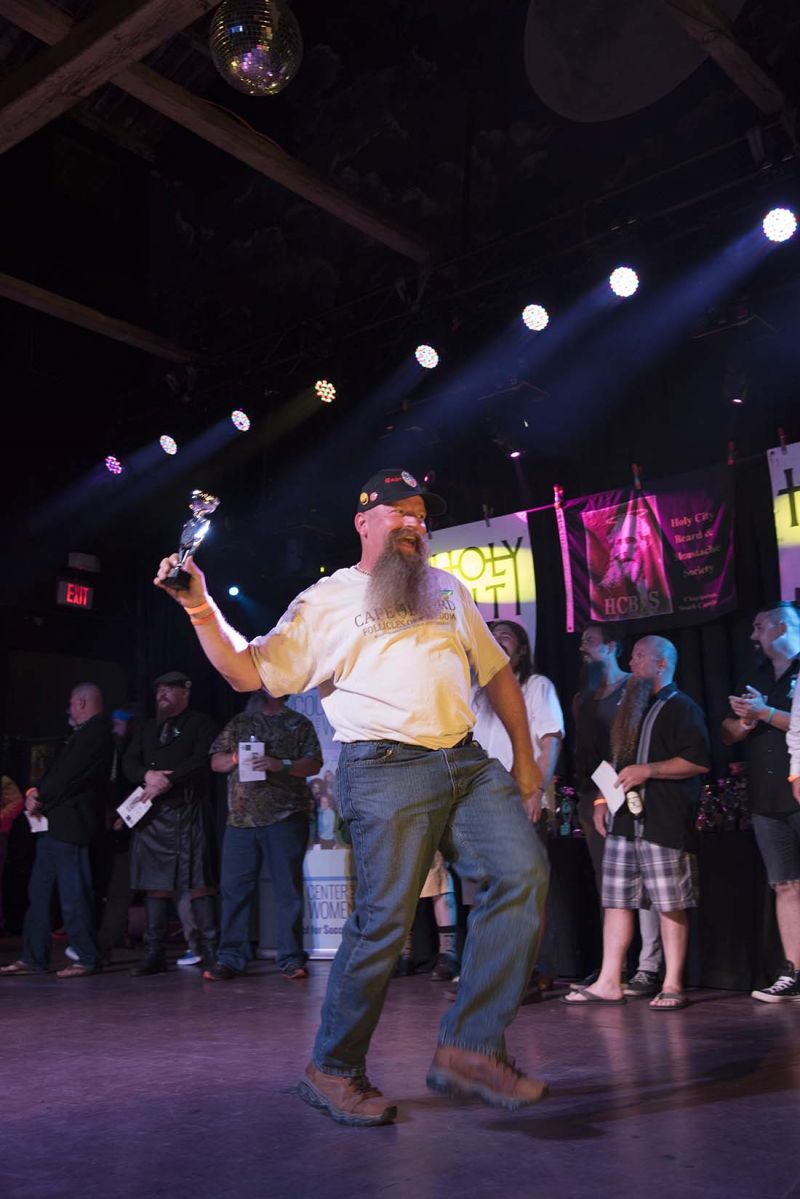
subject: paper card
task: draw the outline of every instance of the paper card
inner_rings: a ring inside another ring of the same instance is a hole
[[[148,798],[147,802],[140,802],[141,797],[144,793],[144,788],[139,786],[129,795],[117,809],[119,815],[128,828],[132,828],[143,818],[152,806],[152,800]]]
[[[612,814],[616,813],[625,802],[625,791],[617,785],[617,773],[608,761],[603,761],[591,776],[596,785],[608,804],[609,809]]]
[[[47,817],[37,813],[32,813],[26,812],[25,814],[32,833],[42,833],[48,831],[49,825]]]
[[[263,756],[265,751],[265,743],[256,741],[238,743],[238,760],[239,778],[241,782],[266,781],[266,770],[256,770],[251,764],[253,756]]]

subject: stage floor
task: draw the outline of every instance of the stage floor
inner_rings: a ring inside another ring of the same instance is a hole
[[[689,1010],[656,1015],[640,1000],[621,1008],[569,1010],[555,999],[522,1009],[509,1034],[510,1051],[527,1071],[550,1080],[553,1095],[537,1107],[512,1114],[431,1095],[423,1085],[445,999],[442,986],[424,975],[393,982],[370,1058],[370,1076],[401,1108],[394,1126],[360,1130],[341,1127],[302,1103],[292,1091],[307,1061],[329,965],[315,962],[308,983],[288,983],[270,963],[257,963],[251,976],[229,983],[203,983],[196,969],[172,969],[168,975],[134,980],[126,971],[135,955],[120,951],[107,973],[84,980],[0,979],[3,1081],[0,1120],[0,1193],[4,1199],[151,1199],[277,1199],[305,1195],[318,1199],[395,1196],[407,1199],[514,1199],[518,1196],[674,1199],[723,1195],[728,1199],[800,1199],[800,1005],[765,1005],[738,994],[696,990]],[[16,945],[0,943],[3,961],[12,959]]]

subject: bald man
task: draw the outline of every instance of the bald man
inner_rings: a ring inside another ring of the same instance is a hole
[[[77,961],[56,973],[60,979],[79,978],[96,973],[102,968],[94,928],[93,897],[88,848],[94,832],[95,817],[109,779],[114,746],[109,723],[103,716],[103,695],[96,685],[84,682],[72,689],[67,712],[72,734],[40,782],[26,792],[25,809],[28,814],[47,817],[48,830],[36,835],[36,856],[29,886],[29,905],[23,925],[23,957],[0,969],[0,975],[8,977],[44,973],[50,966],[52,928],[51,905],[53,890],[57,887],[65,927],[72,947],[77,954]]]
[[[595,801],[595,826],[606,839],[603,866],[604,947],[602,968],[596,983],[576,990],[563,1000],[573,1006],[626,1003],[619,979],[633,933],[635,909],[653,907],[659,914],[666,970],[661,992],[648,1005],[655,1011],[674,1011],[688,1005],[682,986],[688,939],[688,910],[697,905],[694,815],[700,791],[699,777],[710,769],[708,734],[701,709],[673,684],[678,652],[666,638],[649,636],[636,642],[631,659],[632,675],[614,721],[611,740],[620,786],[626,794],[626,803],[611,817],[602,796]]]

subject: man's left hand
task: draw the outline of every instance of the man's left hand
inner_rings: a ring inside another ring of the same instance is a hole
[[[39,794],[37,787],[32,787],[27,790],[25,796],[25,811],[30,814],[40,813],[42,806],[38,798]]]
[[[800,805],[800,777],[797,777],[792,784],[792,793],[795,800]]]
[[[646,764],[632,764],[622,769],[618,774],[617,785],[626,791],[637,788],[645,782],[651,777],[650,767]]]

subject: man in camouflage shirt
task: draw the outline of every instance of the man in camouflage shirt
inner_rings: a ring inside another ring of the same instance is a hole
[[[306,779],[319,773],[323,757],[312,723],[263,689],[251,697],[244,712],[232,719],[215,740],[210,749],[212,771],[228,774],[228,818],[223,845],[221,875],[221,934],[216,964],[202,974],[209,981],[229,981],[245,971],[251,956],[249,930],[251,909],[263,858],[268,863],[275,899],[278,966],[288,980],[308,978],[303,940],[303,861],[309,833],[313,799]],[[253,742],[264,743],[264,753],[248,753],[253,770],[266,772],[265,781],[243,782],[240,777],[240,744]]]

